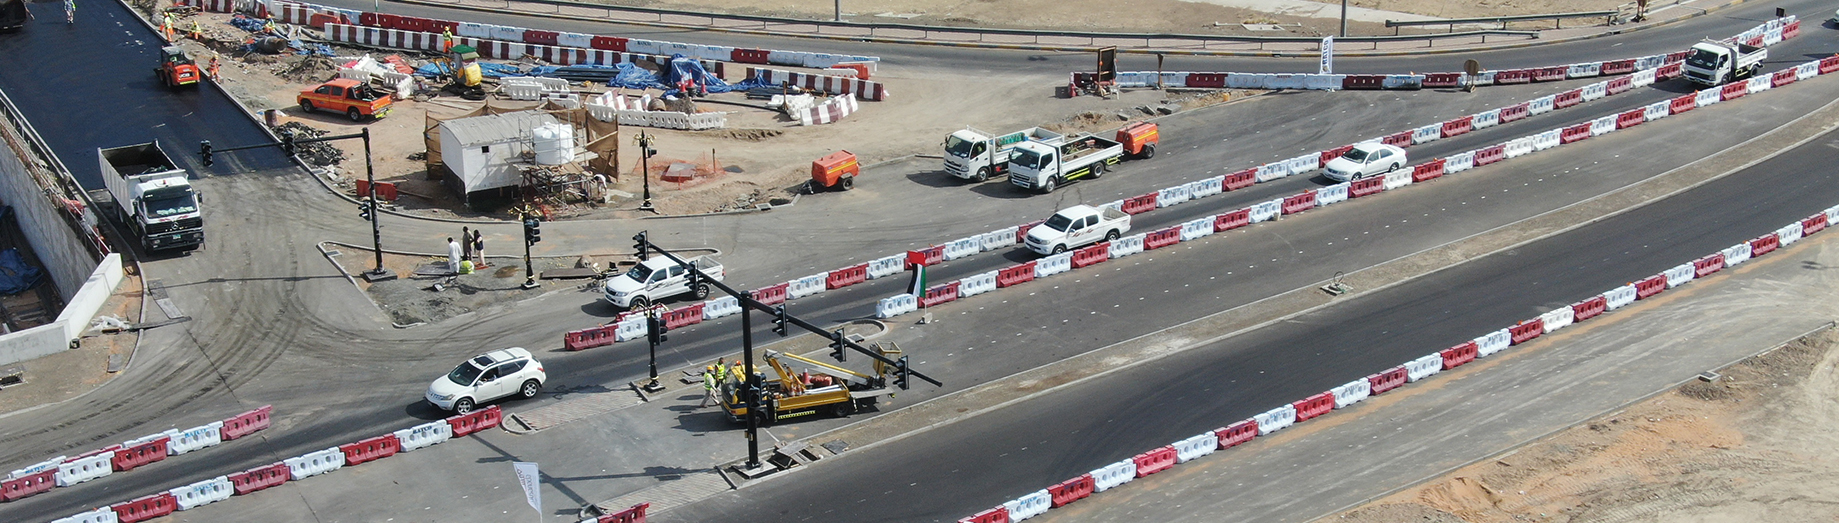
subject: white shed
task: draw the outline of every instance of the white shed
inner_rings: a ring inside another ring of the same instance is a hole
[[[440,123],[441,161],[453,175],[445,181],[469,203],[478,196],[515,196],[515,189],[524,181],[514,163],[527,163],[523,155],[533,152],[533,129],[545,125],[561,124],[555,117],[542,111],[531,110],[447,120]]]

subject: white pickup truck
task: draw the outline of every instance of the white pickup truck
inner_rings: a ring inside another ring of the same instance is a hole
[[[639,263],[626,273],[608,279],[604,286],[605,299],[615,305],[633,310],[641,309],[656,301],[681,294],[690,293],[698,300],[706,299],[712,287],[706,282],[699,282],[694,286],[689,285],[690,276],[689,271],[685,266],[677,264],[667,257],[658,256]],[[711,257],[706,255],[686,260],[696,268],[716,281],[722,281],[725,276],[725,268]]]
[[[1111,208],[1097,208],[1086,205],[1077,205],[1059,211],[1040,225],[1030,228],[1024,242],[1029,249],[1043,255],[1056,254],[1103,241],[1115,240],[1131,230],[1130,215]]]

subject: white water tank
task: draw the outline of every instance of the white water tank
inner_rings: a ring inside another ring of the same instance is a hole
[[[572,128],[569,124],[554,123],[538,126],[532,130],[534,141],[533,147],[535,163],[543,165],[560,165],[573,161],[574,138]]]

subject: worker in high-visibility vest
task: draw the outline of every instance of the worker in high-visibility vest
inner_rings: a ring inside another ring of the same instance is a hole
[[[454,44],[454,38],[450,27],[443,26],[443,52],[450,52]]]
[[[718,362],[714,365],[715,377],[717,382],[725,382],[728,375],[728,368],[723,358],[718,358]]]
[[[195,19],[187,36],[195,40],[202,40],[203,38],[202,29]]]
[[[703,383],[705,390],[705,395],[699,408],[707,407],[710,400],[715,400],[719,405],[720,401],[716,391],[719,386],[719,381],[715,376],[715,367],[711,366],[705,368],[703,375]]]
[[[220,65],[217,54],[213,54],[208,63],[207,70],[208,75],[213,81],[217,81],[221,80],[219,73]]]
[[[175,39],[175,34],[174,21],[170,12],[163,15],[163,22],[161,28],[167,41],[171,41]]]

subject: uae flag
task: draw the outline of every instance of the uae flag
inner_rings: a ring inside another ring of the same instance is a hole
[[[912,272],[912,277],[909,288],[909,293],[918,298],[923,298],[927,289],[927,283],[925,273],[925,253],[918,251],[908,251],[908,266]]]

